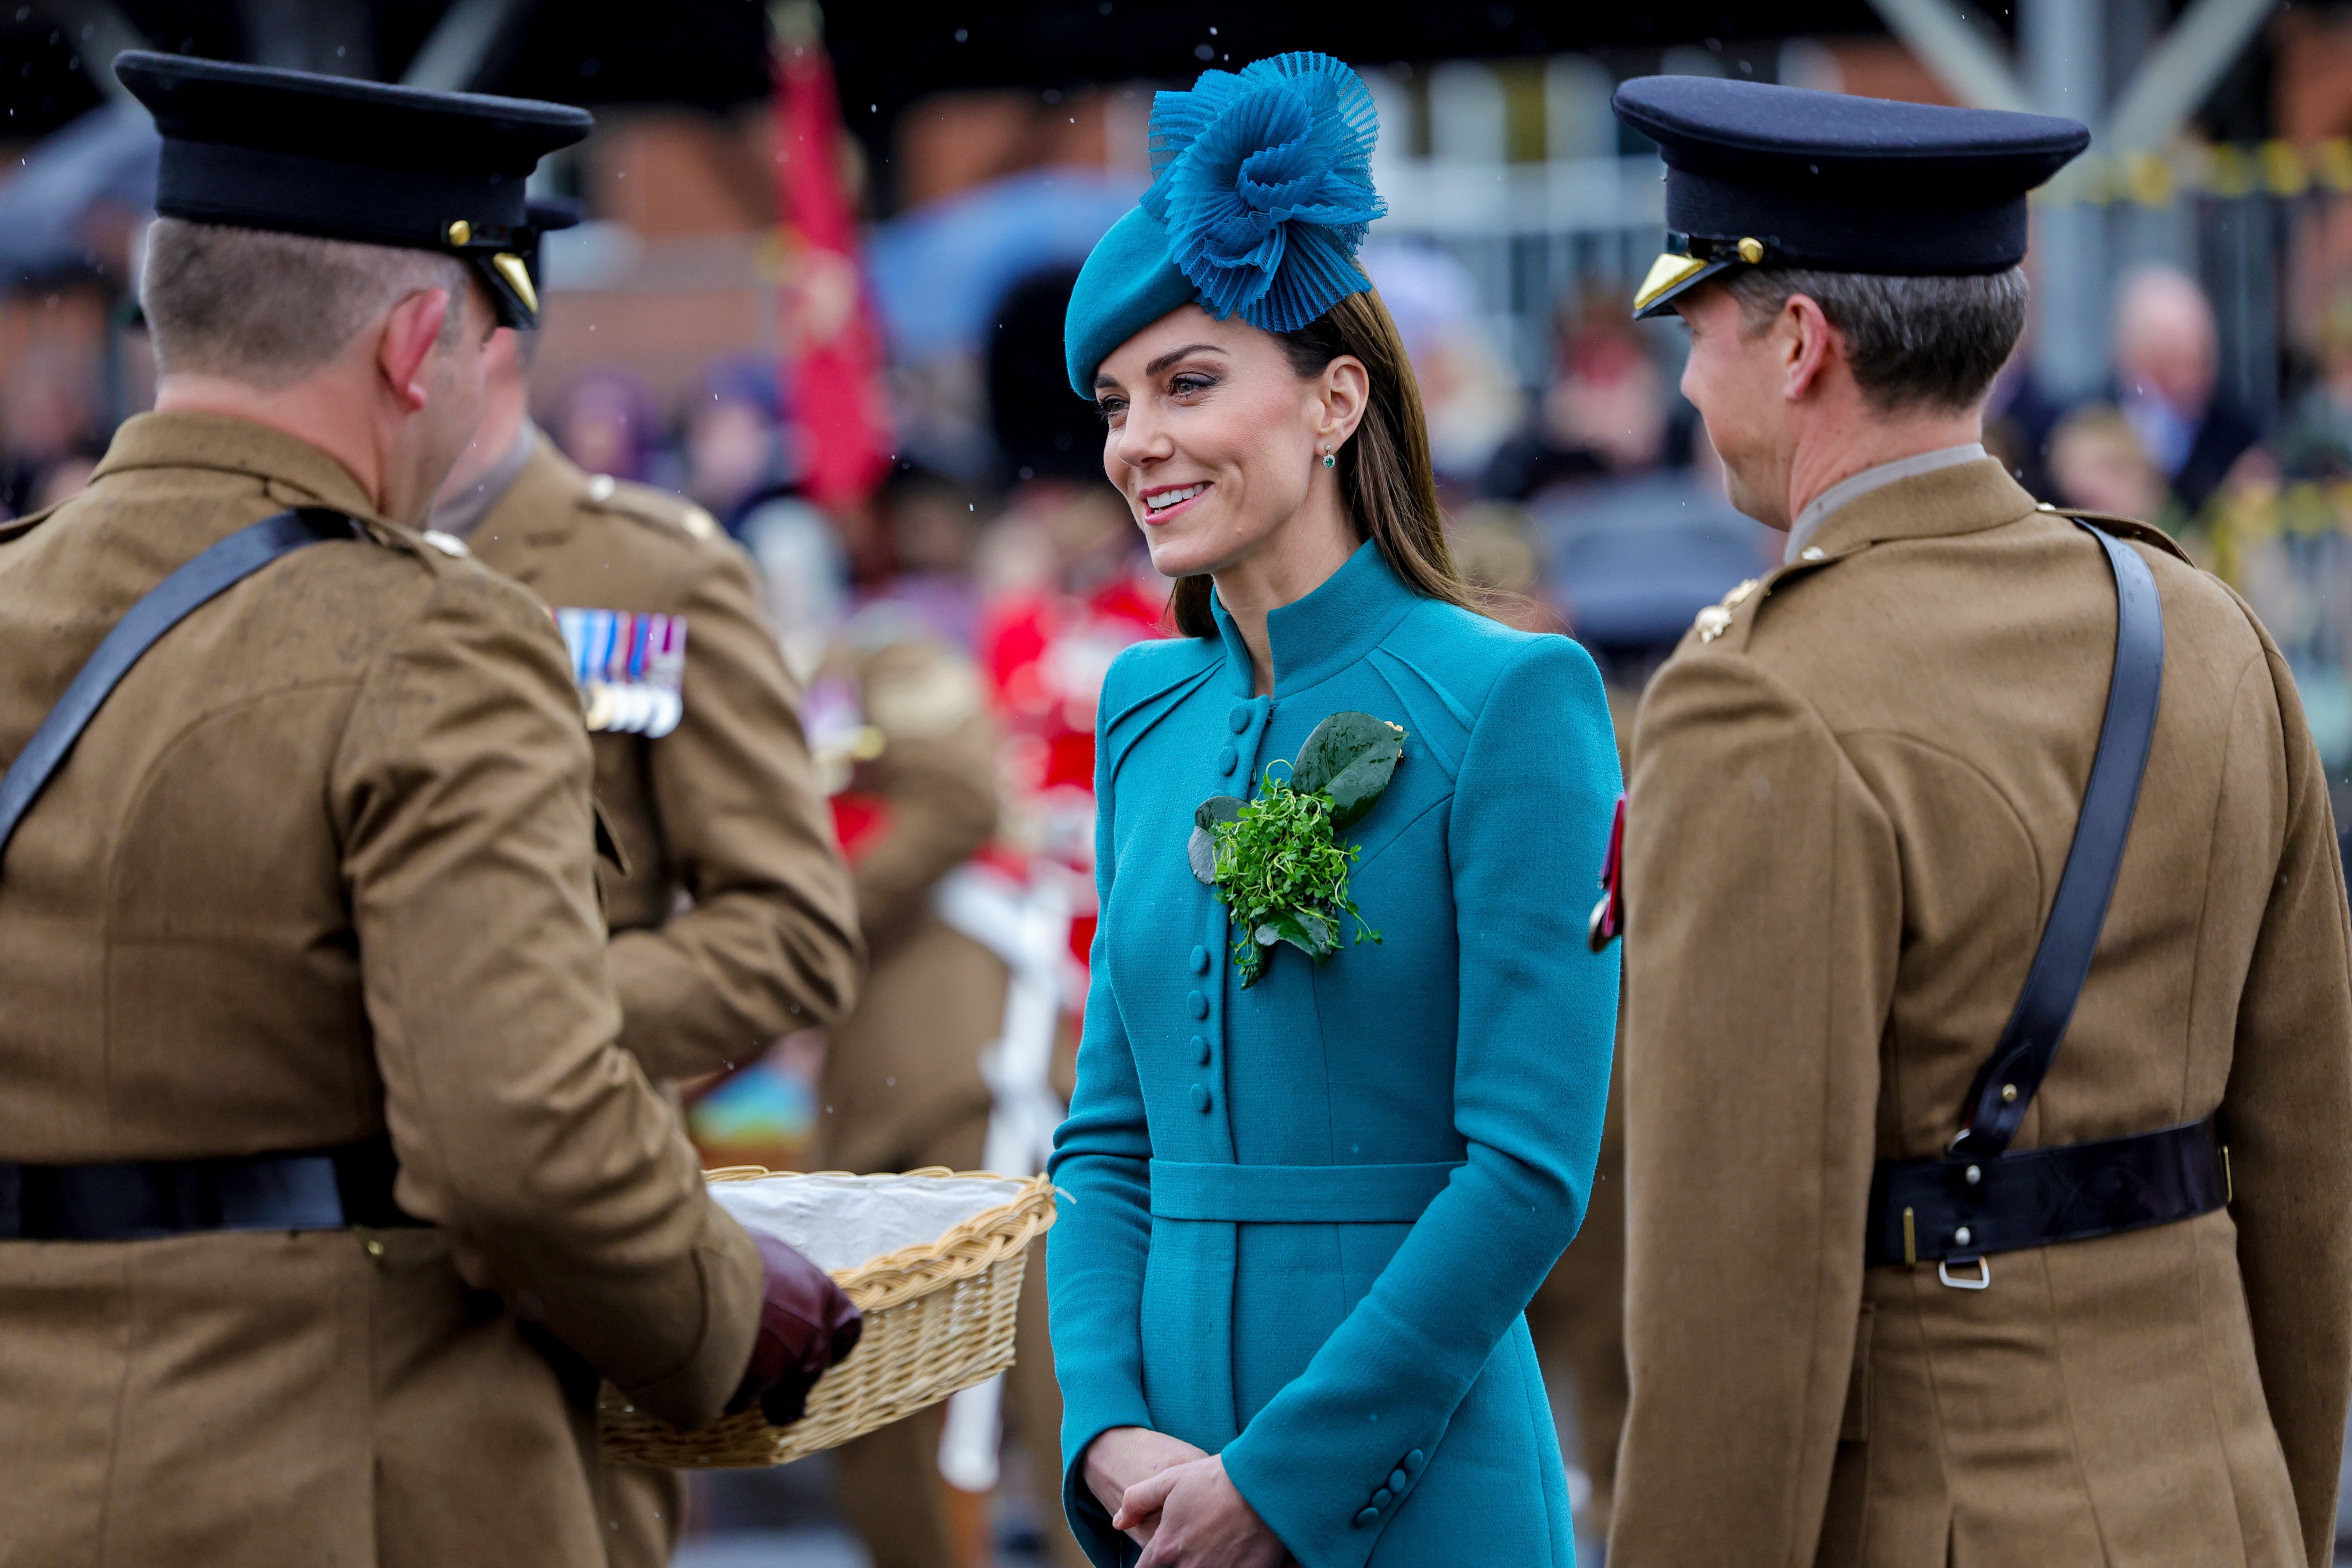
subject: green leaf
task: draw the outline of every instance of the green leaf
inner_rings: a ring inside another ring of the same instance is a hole
[[[1305,794],[1321,790],[1348,767],[1384,743],[1395,748],[1402,735],[1393,726],[1365,712],[1348,710],[1332,714],[1316,727],[1300,749],[1292,774],[1292,786]]]
[[[1208,831],[1197,826],[1192,830],[1188,842],[1188,859],[1192,871],[1199,881],[1212,886],[1215,884],[1216,847],[1213,837]]]
[[[1246,804],[1236,797],[1223,795],[1208,797],[1197,806],[1193,815],[1195,826],[1188,841],[1188,861],[1196,879],[1205,884],[1215,886],[1216,845],[1212,831],[1217,823],[1235,820]]]
[[[1369,813],[1389,785],[1402,754],[1402,743],[1392,743],[1360,757],[1339,773],[1326,787],[1333,801],[1333,826],[1340,830],[1352,826]]]
[[[1234,796],[1219,795],[1206,798],[1196,807],[1193,816],[1195,827],[1209,830],[1218,822],[1234,820],[1247,804]]]
[[[1255,933],[1256,942],[1263,947],[1269,947],[1277,942],[1286,942],[1314,957],[1319,964],[1339,949],[1335,933],[1329,922],[1308,910],[1284,911],[1257,927]]]

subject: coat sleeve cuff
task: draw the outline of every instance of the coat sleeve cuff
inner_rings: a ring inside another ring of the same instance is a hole
[[[1093,1495],[1084,1479],[1083,1463],[1090,1443],[1103,1433],[1119,1426],[1151,1426],[1150,1415],[1139,1400],[1131,1409],[1076,1418],[1065,1424],[1063,1451],[1067,1456],[1063,1480],[1063,1501],[1066,1516],[1076,1540],[1096,1568],[1128,1568],[1140,1557],[1140,1551],[1129,1538],[1112,1526],[1110,1514]]]
[[[1226,1477],[1304,1568],[1363,1568],[1391,1520],[1419,1481],[1443,1427],[1399,1453],[1296,1455],[1286,1464],[1282,1442],[1253,1442],[1247,1430],[1223,1451]],[[1355,1489],[1339,1479],[1341,1470],[1370,1483]]]
[[[694,1257],[703,1284],[704,1331],[696,1352],[670,1372],[644,1383],[621,1387],[629,1400],[680,1432],[695,1431],[716,1420],[740,1384],[750,1363],[759,1324],[765,1283],[764,1270],[751,1239],[714,1204],[706,1199],[705,1229]]]

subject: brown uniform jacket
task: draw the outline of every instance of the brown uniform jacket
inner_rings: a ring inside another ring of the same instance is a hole
[[[76,1568],[250,1564],[572,1564],[597,1558],[584,1470],[563,1392],[518,1321],[534,1318],[673,1423],[708,1420],[743,1375],[757,1320],[762,1271],[747,1237],[708,1201],[690,1147],[616,1037],[593,873],[589,752],[562,645],[543,609],[505,580],[371,520],[372,542],[315,543],[268,567],[191,614],[128,674],[18,829],[0,872],[0,1159],[75,1164],[313,1149],[391,1132],[402,1205],[432,1227],[376,1232],[218,1233],[124,1243],[0,1242],[0,1563]],[[145,415],[124,426],[89,490],[41,522],[0,530],[0,759],[12,759],[106,631],[147,589],[208,544],[288,505],[321,503],[365,519],[366,496],[328,455],[276,431],[217,416]]]
[[[942,921],[931,900],[938,883],[987,844],[997,820],[995,735],[978,674],[964,659],[934,643],[907,638],[844,653],[838,669],[856,689],[859,709],[883,742],[878,754],[859,764],[851,787],[882,801],[886,823],[855,860],[856,896],[873,963],[858,1008],[833,1030],[820,1094],[819,1163],[863,1172],[903,1169],[937,1161],[941,1141],[985,1121],[991,1098],[980,1072],[980,1053],[1001,1032],[1006,999],[1007,967],[988,947]]]
[[[2020,1149],[2116,1137],[2225,1114],[2236,1197],[2228,1209],[2168,1226],[1991,1257],[1989,1289],[1946,1289],[1933,1266],[1864,1268],[1864,1220],[1874,1161],[1939,1156],[1959,1127],[1963,1097],[2017,998],[2074,833],[2114,662],[2116,590],[2096,542],[1982,460],[1885,486],[1827,518],[1802,559],[1696,628],[1651,687],[1638,722],[1628,816],[1627,1064],[1631,1413],[1618,1477],[1612,1568],[1708,1565],[2325,1564],[2329,1557],[2352,1330],[2352,953],[2326,782],[2284,663],[2246,606],[2152,531],[2122,524],[2158,581],[2166,639],[2160,714],[2120,877],[2080,1005],[2014,1145]]]
[[[600,868],[611,931],[610,970],[624,1011],[621,1041],[656,1079],[692,1077],[754,1058],[782,1034],[831,1023],[854,999],[863,956],[854,905],[795,709],[796,695],[773,637],[759,613],[749,560],[697,507],[656,489],[585,474],[537,435],[532,458],[467,540],[479,561],[521,583],[548,605],[653,612],[686,619],[683,711],[675,729],[657,739],[610,730],[593,734],[596,800],[614,831],[628,868]]]

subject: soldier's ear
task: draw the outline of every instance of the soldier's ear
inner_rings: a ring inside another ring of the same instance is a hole
[[[393,307],[378,333],[376,356],[378,370],[394,398],[406,412],[414,413],[423,408],[430,397],[423,366],[443,337],[455,302],[453,291],[443,287],[414,290]]]
[[[1784,398],[1796,403],[1818,388],[1832,359],[1842,351],[1836,331],[1816,301],[1803,293],[1790,293],[1769,331],[1775,350],[1780,357]]]

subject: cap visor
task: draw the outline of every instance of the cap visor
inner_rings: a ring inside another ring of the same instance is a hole
[[[1733,258],[1713,260],[1670,252],[1659,255],[1633,299],[1633,318],[1641,321],[1663,312],[1679,296],[1698,283],[1740,263]]]

